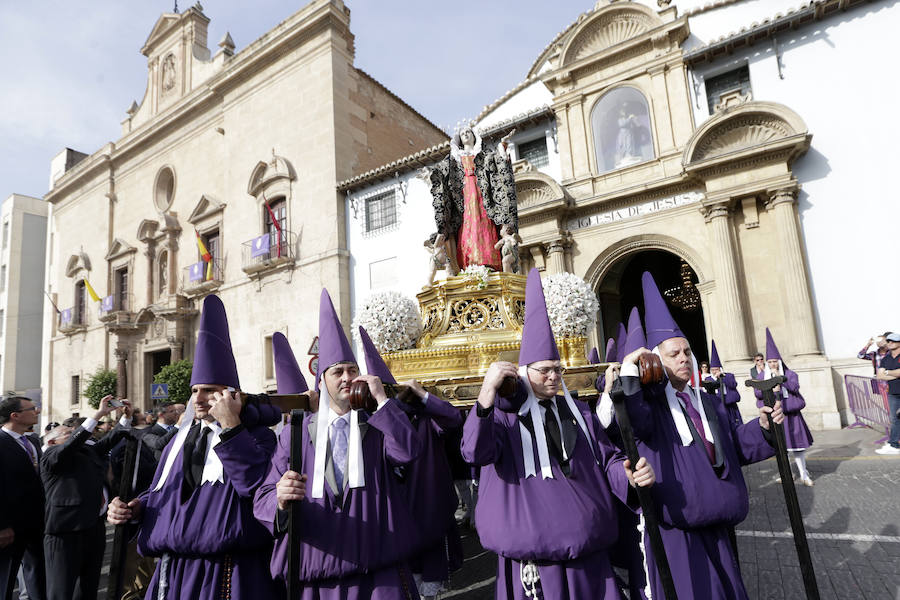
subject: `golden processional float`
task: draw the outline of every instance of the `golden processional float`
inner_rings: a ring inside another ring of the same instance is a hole
[[[485,374],[491,363],[500,360],[517,363],[525,313],[525,292],[526,276],[521,274],[491,271],[481,279],[461,274],[436,281],[417,295],[423,323],[423,332],[414,348],[392,352],[385,352],[381,354],[397,381],[416,379],[455,405],[470,405],[476,400]],[[586,357],[586,336],[556,338],[567,387],[584,399],[598,395],[593,382],[605,370],[606,364],[588,364]]]

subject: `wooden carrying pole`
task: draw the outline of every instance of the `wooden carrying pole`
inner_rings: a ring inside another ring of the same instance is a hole
[[[820,598],[801,512],[788,458],[783,426],[772,419],[771,413],[767,413],[769,429],[775,439],[776,447],[776,457],[796,549],[806,592],[807,600],[816,600]],[[762,392],[765,405],[773,408],[776,400],[773,388],[778,385],[783,385],[787,378],[781,376],[775,376],[766,380],[746,380],[745,385]]]
[[[124,584],[124,575],[126,555],[126,549],[128,542],[127,532],[128,524],[121,524],[115,526],[109,573],[109,580],[107,588],[107,600],[118,600],[122,597]],[[138,440],[130,435],[126,442],[122,472],[118,492],[119,498],[126,504],[132,500],[134,492],[133,487],[134,473],[138,466],[137,455]]]

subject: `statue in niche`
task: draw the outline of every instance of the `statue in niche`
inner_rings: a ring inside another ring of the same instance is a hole
[[[517,204],[512,166],[506,150],[507,142],[515,130],[503,137],[495,150],[483,150],[481,136],[469,125],[465,125],[451,138],[451,154],[431,168],[423,167],[418,176],[430,184],[436,225],[439,233],[445,237],[448,257],[455,272],[472,265],[484,265],[499,271],[502,267],[501,254],[497,245],[500,226],[509,225],[512,231],[516,231],[518,225]]]
[[[445,236],[440,233],[434,233],[426,240],[424,244],[431,254],[429,258],[429,273],[427,285],[433,284],[436,273],[440,270],[446,270],[450,276],[458,274],[449,258]]]
[[[164,92],[167,92],[173,89],[175,85],[175,71],[176,67],[175,62],[175,58],[173,54],[169,54],[164,59],[162,67],[162,83]]]
[[[500,234],[500,238],[494,246],[501,252],[502,271],[509,273],[520,273],[519,254],[519,243],[521,243],[521,239],[517,233],[508,225],[503,225]]]
[[[625,103],[619,111],[618,124],[618,133],[616,143],[615,164],[615,168],[621,167],[636,163],[641,161],[641,154],[639,148],[638,142],[641,126],[636,116],[632,113],[626,113]]]

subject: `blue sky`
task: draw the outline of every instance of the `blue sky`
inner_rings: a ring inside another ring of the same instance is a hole
[[[50,159],[65,146],[89,153],[120,137],[120,124],[131,101],[141,101],[146,87],[146,58],[138,52],[160,14],[173,10],[172,0],[43,0],[39,2],[0,1],[0,55],[5,56],[0,73],[4,91],[0,95],[0,199],[14,192],[40,197],[47,191]],[[560,31],[595,4],[590,0],[515,0],[450,3],[420,0],[345,0],[351,11],[351,28],[356,37],[356,64],[438,125],[451,125],[464,117],[474,117],[485,106],[521,81],[536,56]],[[210,19],[208,44],[213,53],[225,32],[229,30],[239,51],[306,4],[302,1],[256,0],[252,3],[229,0],[204,0],[203,10]],[[181,0],[181,10],[191,5]]]

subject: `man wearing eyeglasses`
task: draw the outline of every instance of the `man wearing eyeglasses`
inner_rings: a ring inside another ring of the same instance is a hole
[[[20,563],[23,567],[28,595],[33,600],[46,599],[44,560],[42,542],[44,519],[44,493],[39,474],[39,463],[41,455],[40,442],[27,434],[28,430],[38,423],[40,409],[27,397],[11,395],[0,400],[0,480],[0,600],[11,600]]]
[[[487,372],[476,405],[466,420],[461,447],[464,460],[481,467],[480,496],[475,515],[476,527],[483,546],[499,554],[495,598],[506,600],[536,598],[561,600],[621,598],[607,553],[618,536],[617,501],[636,509],[636,499],[630,492],[630,485],[648,486],[654,482],[654,472],[642,458],[633,473],[627,460],[609,441],[596,416],[585,403],[574,399],[564,385],[559,355],[549,322],[538,272],[532,269],[526,285],[526,313],[518,368],[510,362],[494,362]],[[507,377],[516,379],[516,391],[509,398],[498,394]]]

